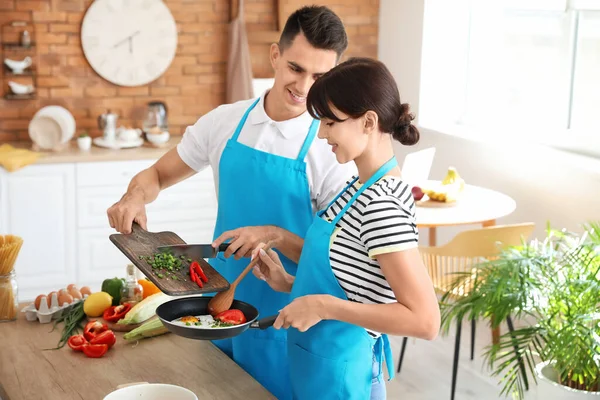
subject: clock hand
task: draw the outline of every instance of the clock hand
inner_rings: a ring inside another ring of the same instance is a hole
[[[124,43],[131,40],[131,38],[132,38],[140,33],[139,29],[138,31],[137,31],[131,35],[128,36],[122,40],[116,43],[113,47],[114,48],[118,47]]]

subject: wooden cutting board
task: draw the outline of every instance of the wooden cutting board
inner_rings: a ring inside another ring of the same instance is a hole
[[[116,234],[110,235],[110,240],[122,253],[126,255],[133,264],[143,272],[146,277],[150,280],[164,293],[171,296],[178,296],[220,292],[228,289],[230,285],[228,281],[203,259],[196,260],[200,264],[209,280],[201,289],[196,283],[191,281],[189,275],[189,268],[190,262],[183,260],[181,269],[174,273],[169,273],[169,277],[174,274],[178,279],[171,279],[166,276],[160,279],[156,274],[160,272],[165,275],[164,271],[154,271],[145,258],[153,255],[158,252],[157,248],[160,246],[176,244],[186,244],[179,236],[172,232],[166,232],[152,233],[144,230],[137,223],[133,223],[132,233],[127,235],[123,234]]]

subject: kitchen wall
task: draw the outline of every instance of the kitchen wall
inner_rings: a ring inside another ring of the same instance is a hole
[[[228,30],[230,14],[230,0],[165,0],[178,25],[178,51],[172,64],[164,75],[148,85],[137,87],[118,87],[104,80],[94,72],[84,58],[79,35],[82,18],[92,0],[0,0],[0,24],[13,20],[33,21],[35,25],[37,47],[34,60],[38,73],[38,100],[0,100],[0,142],[22,140],[29,140],[27,130],[30,119],[39,108],[48,105],[62,105],[71,111],[76,119],[78,131],[86,129],[94,136],[101,134],[97,128],[97,116],[108,108],[121,115],[121,124],[139,126],[147,102],[151,100],[164,100],[169,108],[169,120],[172,134],[182,134],[186,126],[192,124],[203,114],[224,102]],[[377,57],[379,0],[320,0],[318,4],[327,5],[340,15],[347,28],[350,44],[346,57],[356,55]],[[275,31],[277,24],[277,0],[245,0],[245,20],[249,32]],[[268,44],[251,43],[254,75],[263,79],[269,75]],[[300,6],[314,2],[295,0],[281,0],[280,5],[284,17]],[[6,77],[0,75],[0,96],[8,91]]]
[[[401,159],[406,153],[428,147],[436,147],[436,156],[431,173],[432,179],[442,179],[449,165],[455,166],[468,183],[479,185],[506,193],[516,200],[517,208],[513,214],[499,220],[498,223],[513,223],[531,221],[536,223],[535,236],[542,237],[548,220],[555,227],[579,231],[582,223],[593,220],[600,221],[600,160],[572,154],[548,147],[501,141],[490,143],[457,137],[421,127],[421,142],[415,147],[397,146],[397,156]],[[420,43],[422,36],[424,0],[381,0],[379,58],[388,65],[398,83],[403,101],[410,103],[417,112],[419,108],[419,73],[421,62],[421,50]],[[438,228],[439,244],[447,241],[462,228]],[[422,230],[423,244],[427,239],[427,232]]]

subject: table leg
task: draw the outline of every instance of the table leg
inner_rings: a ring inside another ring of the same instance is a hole
[[[492,342],[493,344],[497,344],[499,343],[500,331],[499,327],[495,328],[491,328],[492,337]],[[495,220],[487,220],[489,221],[484,221],[482,224],[483,227],[488,227],[495,226],[496,222]]]
[[[436,234],[436,227],[430,227],[429,230],[429,246],[432,247],[436,246],[437,241]]]

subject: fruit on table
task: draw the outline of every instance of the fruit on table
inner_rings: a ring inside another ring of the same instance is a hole
[[[419,186],[414,186],[411,190],[413,196],[416,201],[418,201],[422,199],[424,195],[423,191],[422,190]]]
[[[116,277],[111,279],[105,279],[102,284],[101,291],[109,294],[112,298],[112,305],[115,306],[120,304],[121,294],[122,289],[125,284],[125,280],[122,278],[118,278]]]
[[[142,286],[143,290],[143,299],[144,299],[153,294],[155,294],[161,292],[159,288],[152,282],[146,279],[141,279],[137,282]]]
[[[162,304],[172,299],[167,295],[161,292],[150,296],[138,303],[126,314],[124,318],[121,319],[116,323],[120,325],[136,324],[141,323],[153,317],[156,313],[156,309]]]
[[[104,311],[110,307],[114,299],[107,293],[102,291],[100,292],[93,293],[86,298],[84,302],[84,312],[87,316],[92,317],[98,317],[102,315]]]
[[[427,195],[431,200],[436,201],[449,203],[457,201],[464,189],[465,185],[465,181],[460,176],[454,167],[449,167],[446,175],[440,184],[435,186],[422,188],[423,193]]]

